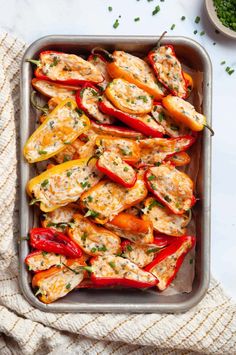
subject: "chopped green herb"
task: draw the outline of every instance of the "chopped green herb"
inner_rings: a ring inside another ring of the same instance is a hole
[[[200,17],[198,15],[195,19],[195,23],[197,23],[197,25],[200,21]]]
[[[103,252],[107,251],[107,249],[105,245],[102,246],[97,248],[98,251],[105,251]]]
[[[155,175],[151,175],[148,177],[148,181],[151,181],[155,179]]]
[[[160,10],[160,6],[158,6],[160,5],[156,6],[152,13],[153,16],[157,14]]]
[[[95,253],[97,250],[97,248],[93,247],[91,250],[92,253]]]
[[[113,25],[113,28],[116,29],[119,25],[119,21],[120,20],[116,19]]]
[[[69,282],[66,286],[66,289],[70,289],[71,288],[71,284]]]
[[[196,35],[198,31],[196,30],[195,29],[193,33]]]
[[[99,216],[99,213],[95,211],[91,210],[88,210],[86,214],[85,213],[84,217],[90,217],[95,218]]]
[[[200,37],[201,36],[205,35],[205,31],[201,31],[200,33]]]
[[[165,207],[158,201],[154,199],[153,199],[149,206],[148,205],[148,210],[150,210],[155,206],[157,206],[163,208]]]
[[[88,202],[92,202],[93,198],[93,197],[89,195],[87,198]]]
[[[176,25],[174,23],[173,25],[172,23],[171,30],[175,30],[174,29]]]
[[[66,107],[67,105],[70,109],[72,105],[71,106],[71,102],[67,102]]]
[[[156,248],[148,249],[146,253],[148,254],[153,253],[154,253],[160,250],[160,248],[156,247],[154,247]]]
[[[47,154],[47,151],[43,150],[38,150],[39,155],[42,155]]]
[[[127,172],[129,169],[128,167],[124,167],[123,171]]]
[[[112,262],[109,262],[110,267],[114,269],[115,267],[115,263],[111,261]]]
[[[108,8],[108,9],[110,13],[113,9],[110,5]]]
[[[43,187],[45,187],[49,184],[49,180],[47,179],[45,180],[41,183],[42,188]]]
[[[233,74],[235,70],[231,68],[228,66],[227,66],[225,70],[229,75],[232,75]]]
[[[72,171],[67,171],[67,175],[66,173],[67,177],[70,177],[72,175]]]
[[[223,61],[219,64],[223,65],[227,62],[225,61]]]
[[[191,264],[193,264],[193,258],[191,258],[189,262]]]
[[[70,157],[66,155],[64,155],[63,160],[63,162],[66,162],[70,160]]]
[[[161,164],[161,162],[155,162],[154,165],[155,166],[159,167]]]
[[[164,195],[164,200],[170,203],[172,201],[170,197],[167,195],[165,197]]]
[[[140,21],[140,17],[135,17],[137,18],[134,18],[135,23],[136,22]]]
[[[81,240],[84,241],[85,241],[88,236],[88,233],[84,232],[82,236],[81,235]]]
[[[131,252],[133,249],[131,245],[129,243],[126,248],[127,248],[127,250]]]
[[[142,95],[140,96],[138,96],[137,99],[139,99],[143,100],[144,103],[147,103],[148,100],[146,96]]]
[[[90,187],[90,183],[89,185],[88,181],[84,181],[86,182],[81,182],[80,184],[82,188],[89,187]]]
[[[184,16],[182,16],[181,19],[183,21],[187,18]]]
[[[213,45],[216,45],[216,42],[213,42]]]

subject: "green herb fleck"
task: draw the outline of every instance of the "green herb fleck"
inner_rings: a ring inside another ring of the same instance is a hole
[[[183,21],[187,18],[184,16],[182,16],[181,19]]]
[[[109,13],[110,12],[114,9],[110,6],[108,8]]]
[[[41,155],[47,154],[47,151],[43,150],[38,150],[38,154]]]
[[[95,248],[94,246],[91,250],[92,253],[95,253],[97,250],[96,246]]]
[[[43,187],[45,187],[49,184],[49,180],[47,179],[45,180],[41,183],[42,188]]]
[[[90,217],[95,218],[99,216],[99,213],[95,211],[91,210],[88,210],[86,214],[85,213],[84,217]]]
[[[193,33],[196,35],[198,31],[196,30],[195,29]]]
[[[115,267],[115,263],[111,261],[112,262],[107,263],[111,266],[110,267],[114,269]]]
[[[219,64],[223,65],[227,62],[225,61],[223,61]]]
[[[128,167],[124,167],[123,171],[127,172],[129,169]]]
[[[134,22],[136,22],[140,21],[140,17],[136,17],[135,19],[134,17]]]
[[[160,5],[156,6],[152,13],[153,16],[157,14],[160,10],[160,6],[158,6]]]
[[[148,249],[146,253],[148,254],[157,252],[161,249],[157,247],[154,248],[150,249]]]
[[[193,259],[192,257],[189,261],[190,264],[193,264]]]
[[[155,175],[151,175],[148,177],[148,181],[151,181],[155,179]]]
[[[200,37],[201,36],[205,35],[205,31],[201,31],[200,33]]]
[[[131,245],[129,244],[128,243],[127,247],[126,247],[129,252],[131,252],[133,249]]]
[[[165,197],[164,195],[164,200],[168,202],[169,203],[172,201],[170,197],[167,195]]]
[[[197,25],[200,21],[200,17],[198,15],[195,19],[195,23],[197,23]]]
[[[67,175],[66,173],[67,177],[70,177],[72,175],[72,171],[67,171]]]
[[[102,246],[97,248],[98,251],[103,251],[103,252],[107,251],[107,249],[105,245]]]
[[[175,30],[174,29],[176,25],[174,23],[173,25],[172,23],[171,30]]]
[[[88,236],[88,233],[84,232],[81,237],[81,240],[84,241],[85,241]]]
[[[116,19],[113,25],[113,28],[116,29],[119,25],[119,21],[120,20]]]
[[[66,286],[66,289],[70,289],[71,288],[71,284],[69,282]]]

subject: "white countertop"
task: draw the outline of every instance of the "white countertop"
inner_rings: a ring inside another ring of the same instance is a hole
[[[212,200],[212,273],[223,285],[226,291],[236,300],[236,283],[235,279],[236,263],[236,155],[236,72],[230,76],[225,72],[225,66],[219,64],[224,60],[236,70],[236,41],[228,39],[222,35],[215,33],[204,11],[204,0],[166,0],[162,2],[158,0],[149,1],[145,0],[69,0],[42,0],[38,1],[22,0],[0,0],[1,7],[0,18],[0,30],[6,31],[15,35],[30,43],[38,38],[50,34],[109,35],[159,35],[166,29],[169,35],[179,35],[191,37],[201,43],[208,52],[212,60],[214,77],[213,82],[213,126],[216,134],[213,139]],[[115,30],[112,26],[115,20],[121,14],[119,27]],[[161,9],[157,15],[152,16],[152,10],[159,4]],[[201,18],[200,24],[196,24],[194,20],[198,14]],[[169,30],[172,24],[176,25],[174,31]],[[203,30],[207,33],[202,36],[198,34]],[[140,17],[140,21],[134,22],[135,17]],[[112,12],[108,12],[108,6],[112,6]],[[182,16],[186,17],[185,21],[180,21]],[[192,34],[197,29],[198,35]]]

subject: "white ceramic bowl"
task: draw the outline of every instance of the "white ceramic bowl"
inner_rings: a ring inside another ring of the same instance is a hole
[[[205,5],[210,19],[216,28],[222,33],[231,38],[232,38],[236,39],[236,31],[234,31],[227,27],[223,25],[217,16],[217,15],[213,2],[213,0],[205,0]]]

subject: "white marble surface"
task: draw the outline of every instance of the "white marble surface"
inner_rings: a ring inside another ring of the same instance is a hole
[[[149,1],[145,0],[48,0],[0,0],[0,30],[7,31],[30,43],[40,37],[49,34],[94,34],[98,35],[106,34],[119,35],[123,34],[138,35],[158,35],[167,29],[170,34],[188,36],[200,42],[208,52],[212,60],[214,76],[213,83],[213,125],[216,133],[213,139],[212,217],[212,272],[215,277],[222,282],[226,291],[236,300],[236,281],[235,277],[236,265],[236,196],[235,192],[236,186],[236,105],[236,72],[230,77],[224,70],[224,66],[220,65],[221,61],[225,60],[228,65],[236,68],[236,42],[215,33],[205,13],[203,0],[166,0],[162,2],[158,0]],[[151,13],[156,5],[161,6],[161,11],[154,17]],[[117,29],[113,29],[112,25],[120,14],[120,25]],[[198,25],[193,22],[197,14],[201,17],[201,21]],[[207,32],[203,37],[198,34],[203,29]],[[176,24],[174,31],[169,30],[172,24]],[[140,17],[140,22],[134,22],[134,17]],[[108,12],[108,6],[112,6],[114,11]],[[187,16],[185,21],[180,20],[181,16]],[[197,35],[192,34],[195,29],[199,31]],[[215,47],[212,42],[216,42]]]

